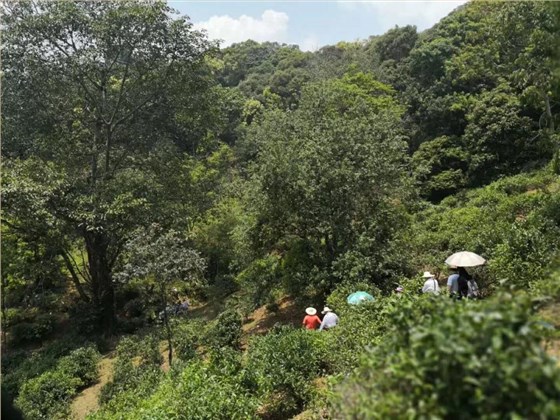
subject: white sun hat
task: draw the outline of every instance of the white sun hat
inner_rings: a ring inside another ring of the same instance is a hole
[[[332,312],[332,311],[329,307],[325,306],[323,309],[322,314],[324,314],[328,312]]]
[[[305,309],[305,312],[309,315],[311,316],[316,315],[317,311],[316,309],[312,307],[309,307]]]
[[[422,277],[425,278],[432,278],[436,276],[432,274],[428,271],[425,271]]]

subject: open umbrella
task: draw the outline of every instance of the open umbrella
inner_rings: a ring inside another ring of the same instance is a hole
[[[369,301],[373,301],[374,297],[368,293],[363,291],[358,291],[351,294],[347,297],[347,301],[349,304],[356,305]]]
[[[445,262],[447,265],[459,267],[473,267],[482,265],[486,263],[486,260],[480,256],[472,252],[466,251],[462,251],[453,254],[446,259]]]

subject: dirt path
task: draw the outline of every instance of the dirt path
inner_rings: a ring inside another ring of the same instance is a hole
[[[94,411],[98,409],[98,398],[102,387],[111,380],[113,372],[113,366],[114,358],[103,358],[99,364],[99,381],[94,385],[84,389],[73,401],[71,407],[71,418],[75,420],[83,420],[86,416]]]
[[[249,338],[254,335],[261,335],[266,334],[275,324],[299,326],[302,318],[303,308],[299,308],[293,299],[286,296],[278,301],[278,310],[274,312],[269,311],[265,305],[256,310],[246,319],[242,329],[242,335],[241,340],[242,344],[242,348],[246,348]]]

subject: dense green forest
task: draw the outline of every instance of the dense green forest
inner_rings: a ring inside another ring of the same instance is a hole
[[[345,42],[304,53],[295,45],[248,41],[221,48],[161,1],[4,1],[2,7],[2,394],[29,418],[151,419],[538,418],[560,418],[560,51],[560,3],[470,1],[424,32],[407,25],[358,42]],[[447,256],[465,249],[483,256],[489,263],[472,271],[483,299],[456,301],[446,296]],[[301,329],[304,307],[332,307],[341,319],[339,325],[328,333]],[[441,296],[420,295],[422,271],[435,271],[444,292]],[[358,289],[376,296],[372,303],[349,307],[345,297]],[[187,314],[173,314],[173,303],[189,298]],[[86,395],[94,395],[93,406],[79,408]]]

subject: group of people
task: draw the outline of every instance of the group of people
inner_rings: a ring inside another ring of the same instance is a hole
[[[328,330],[334,327],[338,324],[339,319],[337,315],[326,305],[321,313],[324,315],[322,321],[319,317],[315,308],[311,307],[305,308],[306,315],[303,320],[302,325],[307,329],[312,330],[319,329],[319,331]]]
[[[464,267],[458,267],[450,266],[452,271],[447,280],[447,288],[450,297],[459,300],[464,298],[475,299],[480,296],[479,288],[475,280],[467,271]],[[331,329],[338,324],[339,317],[326,305],[321,313],[324,315],[322,321],[317,314],[317,310],[313,307],[309,307],[305,309],[306,315],[302,322],[303,327],[310,330],[314,330],[318,329],[319,331]],[[440,285],[434,274],[427,271],[422,276],[425,280],[424,284],[421,290],[424,294],[429,293],[437,295],[441,293]],[[396,295],[404,293],[404,288],[399,285],[395,290]]]
[[[479,297],[479,288],[475,280],[467,271],[464,267],[451,267],[452,273],[448,278],[447,283],[447,289],[451,298],[459,299],[459,300],[464,298],[475,299]],[[440,294],[440,287],[438,281],[433,274],[426,270],[423,275],[425,282],[422,288],[422,293]]]

